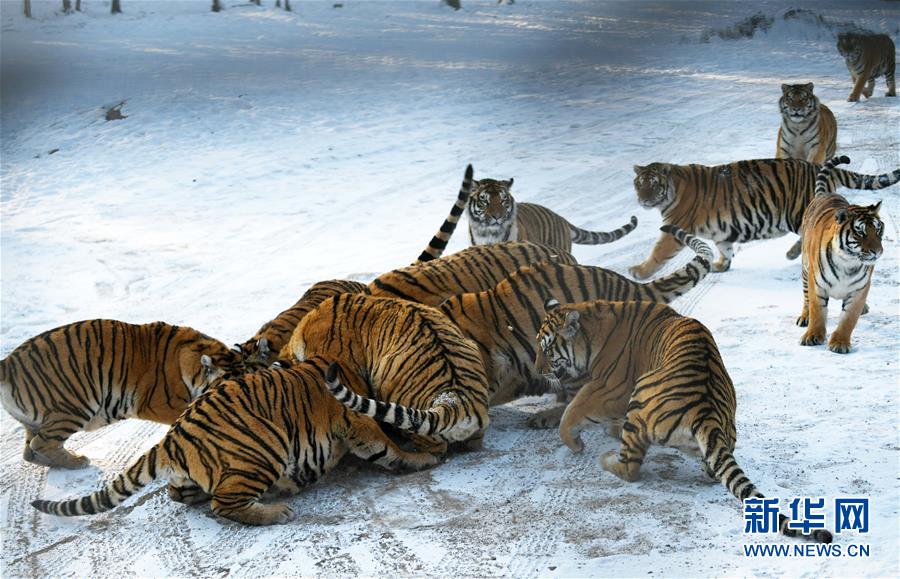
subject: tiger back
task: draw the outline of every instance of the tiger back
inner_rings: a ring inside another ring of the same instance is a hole
[[[736,404],[734,387],[712,335],[706,327],[695,319],[682,316],[666,305],[647,302],[623,302],[595,301],[561,306],[555,300],[547,302],[547,313],[536,336],[538,352],[535,363],[540,371],[562,382],[581,387],[575,397],[567,407],[560,423],[560,438],[576,453],[585,448],[579,434],[586,425],[613,420],[611,435],[621,438],[620,448],[601,455],[601,467],[626,481],[635,482],[650,444],[673,446],[699,456],[707,475],[720,482],[739,500],[763,497],[737,463],[733,455],[736,439],[735,418]],[[780,514],[778,530],[787,536],[797,536],[797,531],[789,527],[790,520]],[[825,530],[815,530],[808,538],[830,544],[833,535]]]
[[[611,232],[594,232],[575,227],[560,215],[541,205],[530,203],[517,203],[510,192],[514,180],[481,179],[475,182],[467,206],[470,240],[473,245],[493,244],[511,241],[528,241],[570,252],[573,243],[592,245],[609,243],[622,238],[637,226],[637,218],[632,216],[630,222]]]
[[[265,492],[294,493],[314,482],[336,465],[347,452],[390,470],[418,470],[436,464],[437,459],[430,454],[404,451],[391,441],[371,418],[352,411],[336,401],[325,384],[329,373],[332,385],[343,383],[356,390],[366,388],[352,373],[327,359],[317,357],[298,364],[265,370],[223,383],[197,399],[168,431],[164,438],[103,489],[86,497],[62,502],[35,501],[31,504],[42,512],[62,516],[90,515],[110,510],[154,480],[161,478],[168,480],[168,494],[173,500],[191,505],[211,501],[211,509],[217,515],[246,524],[263,525],[286,523],[296,516],[290,506],[283,502],[265,503],[259,501]]]
[[[789,232],[799,234],[804,212],[815,192],[816,177],[821,166],[798,159],[765,159],[742,161],[716,166],[652,163],[646,166],[635,166],[634,184],[640,205],[646,209],[656,208],[661,212],[664,224],[676,226],[696,236],[712,240],[720,251],[720,257],[713,265],[713,270],[719,272],[730,269],[735,243],[779,237]],[[881,175],[865,175],[836,168],[828,177],[829,189],[834,190],[838,185],[854,189],[880,189],[900,182],[900,169]],[[635,279],[645,279],[655,273],[683,248],[671,234],[663,233],[646,260],[628,269]],[[798,244],[787,253],[791,259],[801,254]]]
[[[879,77],[884,75],[887,88],[886,97],[896,97],[895,70],[895,46],[893,40],[887,34],[870,34],[846,32],[838,35],[837,48],[844,60],[854,84],[853,88],[847,100],[851,102],[858,101],[861,93],[867,98],[873,96],[875,81]]]
[[[80,468],[88,464],[88,459],[64,449],[63,445],[72,434],[85,430],[90,431],[124,418],[138,418],[169,424],[173,423],[190,402],[226,374],[241,373],[243,366],[239,355],[220,342],[191,328],[174,326],[161,322],[139,325],[99,319],[74,323],[50,330],[27,340],[0,362],[0,400],[7,412],[24,426],[26,438],[23,458],[31,463],[68,468]]]
[[[575,258],[567,252],[529,242],[509,242],[500,244],[470,247],[448,256],[388,272],[378,277],[370,283],[368,288],[371,295],[377,297],[392,297],[416,302],[435,307],[451,296],[462,293],[487,290],[523,265],[553,260],[563,263],[576,263]]]
[[[842,299],[842,310],[839,322],[828,343],[829,350],[836,353],[848,353],[851,348],[851,334],[864,310],[876,261],[883,253],[882,240],[884,225],[879,216],[880,202],[870,206],[851,205],[842,195],[827,192],[827,174],[839,163],[849,163],[846,156],[833,159],[822,169],[816,195],[804,214],[802,233],[803,246],[802,259],[803,306],[797,325],[808,328],[801,339],[801,345],[810,346],[824,343],[826,333],[827,305],[830,299]]]
[[[366,285],[357,281],[335,279],[317,282],[306,291],[297,302],[261,327],[254,336],[238,346],[247,365],[253,367],[267,367],[280,358],[290,358],[289,353],[281,351],[287,344],[294,330],[302,318],[326,299],[342,293],[364,293],[368,291]]]
[[[341,401],[374,417],[414,433],[413,439],[418,447],[437,454],[445,453],[449,443],[462,443],[471,448],[479,448],[488,424],[488,393],[483,364],[476,346],[462,335],[459,329],[436,309],[408,301],[355,294],[343,294],[327,300],[304,318],[292,336],[289,346],[292,354],[299,361],[318,354],[335,358],[369,384],[370,389],[364,402],[348,396]],[[369,399],[396,406],[379,406]]]
[[[776,152],[776,158],[789,158],[800,159],[820,165],[833,156],[836,149],[837,123],[833,114],[813,93],[814,83],[805,84],[782,84],[782,96],[779,101],[782,120],[778,133]]]
[[[556,295],[568,303],[596,299],[645,300],[667,303],[696,287],[709,272],[713,252],[709,246],[682,231],[673,231],[677,238],[699,253],[691,262],[672,274],[646,284],[636,282],[605,268],[548,262],[522,267],[490,290],[453,296],[441,304],[441,311],[478,345],[489,381],[491,405],[503,404],[524,396],[541,395],[550,392],[560,392],[557,383],[541,375],[534,367],[535,352],[533,339],[542,318],[544,304],[549,295]],[[563,407],[559,406],[538,412],[528,420],[532,427],[557,426]]]

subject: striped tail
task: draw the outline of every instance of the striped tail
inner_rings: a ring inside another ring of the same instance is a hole
[[[455,424],[444,424],[445,414],[440,406],[425,411],[413,409],[394,403],[387,403],[363,397],[342,385],[338,377],[339,364],[333,363],[328,368],[325,375],[326,385],[337,400],[355,412],[369,416],[376,420],[390,424],[401,430],[427,436],[437,436],[453,428]]]
[[[697,438],[698,442],[704,455],[704,460],[709,473],[722,483],[731,494],[741,501],[751,498],[764,498],[737,463],[731,451],[721,444],[722,437],[719,429],[715,429],[705,436],[700,432]],[[831,543],[834,538],[829,531],[822,529],[813,530],[810,535],[802,535],[795,529],[789,528],[790,519],[783,515],[779,514],[778,522],[780,534],[791,537],[802,537],[814,541],[824,543]]]
[[[820,168],[816,178],[815,192],[815,196],[827,194],[833,192],[830,186],[831,176],[834,169],[838,164],[850,164],[850,158],[842,154],[842,156],[837,156],[827,160],[824,165]]]
[[[112,481],[106,488],[84,497],[67,501],[55,501],[35,500],[30,504],[41,512],[59,516],[70,516],[91,515],[111,510],[158,477],[159,473],[160,459],[157,452],[161,445],[156,445]]]
[[[439,231],[435,234],[427,247],[420,255],[413,265],[433,260],[441,257],[446,247],[449,240],[456,228],[459,220],[464,211],[473,187],[473,168],[470,163],[466,169],[465,175],[457,199]]]
[[[645,285],[655,294],[654,300],[664,303],[668,303],[694,288],[709,274],[714,255],[712,249],[709,245],[693,235],[676,226],[667,224],[660,227],[661,231],[672,234],[680,243],[686,245],[698,255],[683,267],[668,275],[659,278]]]
[[[866,175],[840,169],[834,169],[832,173],[836,182],[847,188],[853,189],[874,190],[888,187],[896,183],[900,182],[900,169],[897,169],[892,172],[879,175]],[[836,183],[834,187],[836,190]]]
[[[597,232],[581,229],[569,224],[572,242],[576,244],[587,245],[593,245],[610,243],[620,239],[635,229],[638,222],[636,216],[631,216],[630,222],[610,232]]]

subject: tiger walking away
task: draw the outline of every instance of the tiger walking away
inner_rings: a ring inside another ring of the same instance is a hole
[[[570,252],[573,244],[594,245],[614,242],[633,231],[637,224],[637,218],[632,215],[630,222],[611,232],[595,232],[582,229],[573,225],[560,215],[541,205],[530,203],[517,203],[510,192],[514,180],[482,179],[474,182],[474,187],[467,204],[471,245],[482,245],[513,241],[528,241]]]
[[[125,418],[139,418],[171,425],[194,399],[225,376],[243,373],[241,356],[220,342],[189,327],[179,327],[160,322],[138,325],[112,320],[97,319],[73,323],[50,330],[27,340],[0,362],[0,401],[6,411],[25,428],[24,460],[35,464],[73,469],[88,466],[89,460],[64,448],[65,441],[76,432],[93,430]]]
[[[361,391],[367,386],[352,373],[327,359],[315,357],[301,363],[269,369],[224,382],[198,399],[174,424],[163,439],[100,491],[81,498],[58,502],[38,500],[31,504],[41,512],[61,516],[91,515],[111,510],[154,480],[166,478],[171,499],[191,506],[210,501],[211,510],[219,516],[249,525],[285,524],[296,517],[292,508],[284,502],[265,503],[260,500],[267,494],[295,494],[333,468],[347,452],[392,471],[420,470],[437,464],[437,457],[427,453],[402,451],[370,417],[351,411],[335,400],[325,384],[327,374],[330,388],[342,384]]]
[[[853,88],[847,100],[851,102],[859,101],[860,93],[869,99],[873,94],[875,81],[879,77],[884,76],[887,87],[886,97],[896,97],[895,70],[896,59],[894,42],[887,34],[877,34],[845,32],[838,35],[837,46],[838,51],[844,59],[854,84]]]
[[[355,409],[402,429],[412,431],[411,437],[418,448],[440,455],[446,452],[449,444],[461,443],[465,448],[479,449],[489,421],[487,380],[477,347],[461,333],[459,329],[436,309],[408,301],[355,294],[341,294],[325,301],[301,321],[289,344],[291,354],[297,361],[318,355],[334,357],[370,387],[363,400],[342,396],[340,400]]]
[[[664,224],[673,225],[699,237],[712,240],[720,252],[720,257],[713,265],[713,271],[722,272],[730,269],[735,243],[780,237],[790,232],[799,234],[804,212],[814,196],[816,179],[821,166],[798,159],[765,159],[742,161],[716,166],[652,163],[646,166],[635,166],[634,186],[641,206],[647,209],[656,208],[661,212]],[[864,175],[836,168],[828,177],[829,191],[840,185],[848,188],[873,190],[888,187],[900,181],[900,168],[883,175]],[[637,279],[646,279],[655,273],[683,248],[671,234],[664,232],[645,261],[629,268],[629,273]],[[788,258],[795,258],[799,253],[797,245],[788,252]]]
[[[737,464],[733,454],[736,440],[735,416],[736,406],[734,386],[725,368],[715,341],[707,328],[695,319],[682,316],[666,305],[648,302],[622,302],[596,301],[560,306],[554,299],[547,302],[547,312],[536,338],[538,353],[534,363],[540,371],[563,382],[581,387],[567,407],[559,427],[560,437],[572,451],[581,452],[584,446],[579,434],[586,425],[613,420],[610,434],[621,438],[620,448],[601,455],[601,467],[627,482],[636,481],[648,447],[657,444],[675,447],[700,457],[707,475],[720,482],[739,500],[764,497]],[[788,527],[790,519],[779,514],[779,531],[786,536],[798,536],[797,531]],[[833,535],[826,530],[814,530],[809,539],[830,544]]]
[[[524,396],[540,395],[551,392],[566,396],[557,382],[542,375],[534,367],[535,351],[533,337],[539,329],[544,303],[549,295],[558,295],[566,302],[579,302],[593,299],[644,300],[667,303],[695,288],[709,272],[713,253],[708,245],[676,228],[663,226],[682,243],[690,246],[698,255],[678,271],[649,283],[639,283],[604,268],[547,262],[523,267],[490,290],[453,296],[444,302],[439,309],[479,347],[489,382],[491,405],[503,404]],[[533,427],[556,427],[564,407],[556,406],[533,415],[528,422]]]
[[[808,328],[801,339],[801,345],[812,346],[824,343],[826,332],[827,306],[830,299],[842,299],[842,308],[838,325],[827,342],[830,351],[843,354],[851,350],[851,335],[866,306],[866,299],[871,285],[875,262],[883,253],[882,240],[884,225],[879,216],[880,202],[870,206],[851,205],[843,196],[828,191],[828,176],[837,164],[849,163],[849,158],[842,156],[830,160],[819,173],[815,197],[805,212],[801,232],[803,245],[802,262],[803,306],[797,325]]]

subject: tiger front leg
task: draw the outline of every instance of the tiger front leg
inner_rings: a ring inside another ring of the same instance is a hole
[[[579,433],[589,424],[597,424],[609,418],[621,417],[623,413],[623,403],[619,398],[619,391],[609,391],[604,382],[598,381],[589,381],[578,392],[563,413],[559,427],[559,435],[563,442],[574,452],[578,453],[582,452],[584,446]]]
[[[674,236],[668,233],[662,233],[655,245],[649,257],[642,263],[628,268],[630,275],[638,280],[647,279],[664,266],[666,262],[671,259],[680,252],[683,247]]]
[[[731,264],[734,253],[734,244],[730,242],[716,242],[716,246],[720,253],[720,256],[718,260],[711,265],[714,272],[724,272],[730,269]]]
[[[367,461],[372,462],[389,470],[400,471],[416,471],[431,467],[439,463],[440,459],[438,455],[423,451],[415,452],[404,451],[382,431],[378,424],[370,417],[357,414],[350,414],[351,425],[345,439],[351,453]],[[446,442],[443,449],[446,451]]]
[[[868,68],[862,72],[858,77],[854,77],[854,85],[853,89],[848,97],[848,102],[857,102],[861,93],[862,93],[870,75]]]
[[[874,93],[875,79],[871,78],[866,84],[862,91],[862,93],[867,99],[871,97]]]
[[[886,76],[886,82],[888,90],[884,96],[891,97],[896,97],[896,92],[895,77],[893,73],[888,73]]]
[[[865,287],[854,295],[848,298],[842,311],[838,325],[832,334],[829,340],[828,345],[829,350],[836,353],[845,354],[850,352],[851,347],[850,338],[857,322],[864,309],[868,292],[871,282],[871,272],[870,275],[870,281]]]
[[[808,286],[806,294],[807,300],[805,305],[808,309],[808,325],[807,330],[801,339],[801,345],[806,346],[813,346],[823,344],[825,340],[827,312],[828,296],[824,294],[820,294],[814,280],[815,276],[810,271]]]

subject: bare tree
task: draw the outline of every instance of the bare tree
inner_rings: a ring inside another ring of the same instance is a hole
[[[111,7],[111,14],[115,14],[122,13],[120,2],[120,0],[112,0]]]
[[[75,6],[75,10],[80,12],[81,10],[81,0],[76,0]]]
[[[250,0],[250,2],[259,6],[261,5],[261,0]]]
[[[72,12],[71,0],[62,0],[62,8],[64,13],[68,14]]]
[[[211,10],[216,13],[221,11],[222,10],[222,6],[219,0],[212,0],[212,3]]]
[[[30,18],[32,17],[31,10],[31,0],[24,0],[23,6],[24,12],[25,17]]]
[[[290,0],[284,0],[284,10],[287,11],[291,11]]]

